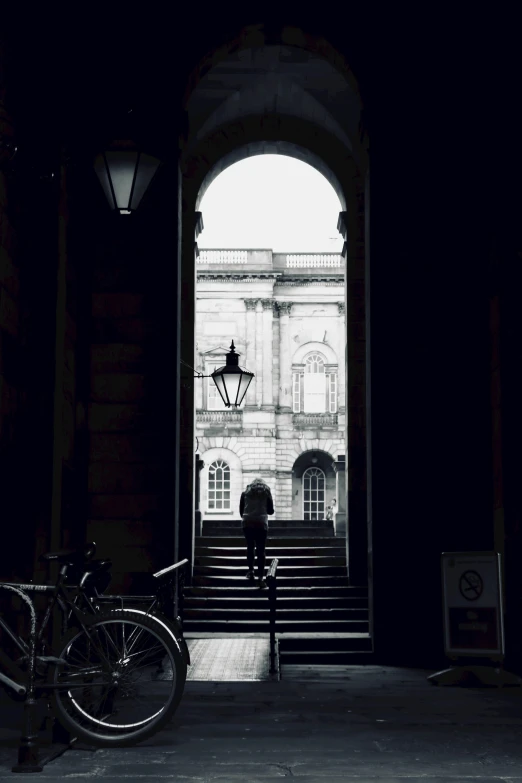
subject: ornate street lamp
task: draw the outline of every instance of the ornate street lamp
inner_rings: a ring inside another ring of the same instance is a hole
[[[210,376],[213,380],[226,407],[240,407],[254,374],[238,365],[239,355],[235,351],[234,341],[232,341],[229,352],[226,356],[226,365],[215,370]]]
[[[107,149],[96,156],[94,164],[95,170],[105,194],[112,209],[123,215],[131,214],[136,211],[147,189],[161,164],[160,160],[148,154],[142,152],[132,140],[116,140]]]

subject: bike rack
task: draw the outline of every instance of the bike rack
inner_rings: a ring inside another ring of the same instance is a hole
[[[44,769],[39,760],[38,732],[35,728],[36,719],[35,710],[37,706],[35,695],[36,633],[36,614],[33,603],[28,595],[21,589],[12,585],[0,584],[1,587],[15,593],[29,606],[31,618],[31,627],[29,641],[28,672],[29,676],[28,681],[27,693],[24,704],[22,732],[18,749],[18,763],[12,767],[12,773],[32,773],[40,772]]]

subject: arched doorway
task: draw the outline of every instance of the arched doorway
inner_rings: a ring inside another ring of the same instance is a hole
[[[182,141],[181,167],[183,204],[182,225],[182,332],[181,358],[191,365],[194,360],[195,280],[194,267],[195,242],[202,227],[198,207],[207,186],[225,167],[246,156],[265,152],[301,155],[325,174],[329,171],[330,183],[338,190],[344,208],[339,217],[339,229],[345,240],[343,254],[346,272],[346,365],[345,394],[348,425],[346,430],[347,502],[350,530],[356,532],[357,547],[348,549],[351,573],[361,584],[367,581],[368,545],[366,484],[367,468],[366,385],[368,350],[365,334],[368,251],[366,240],[368,220],[369,179],[366,143],[361,128],[361,103],[351,75],[340,57],[326,43],[293,28],[272,29],[269,40],[261,26],[246,27],[236,40],[215,51],[201,66],[185,99],[187,131]],[[181,463],[187,475],[181,477],[180,487],[192,487],[194,424],[194,415],[188,415],[184,423]],[[317,95],[307,92],[306,81],[313,73],[320,83],[328,105],[319,106]],[[193,410],[194,384],[187,383],[182,395],[182,408]],[[209,101],[209,92],[219,83],[222,98]],[[298,83],[291,87],[295,62],[300,62]],[[187,492],[184,506],[189,507],[192,499]]]
[[[292,519],[302,519],[308,521],[326,519],[327,509],[336,497],[336,475],[334,469],[334,459],[331,454],[319,449],[313,449],[299,454],[292,467]]]

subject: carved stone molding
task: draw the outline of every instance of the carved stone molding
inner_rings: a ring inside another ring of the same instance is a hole
[[[261,302],[264,310],[274,309],[273,308],[273,300],[271,299],[262,299],[260,300]]]
[[[278,302],[277,305],[281,315],[290,315],[291,310],[293,302]]]
[[[339,315],[344,315],[345,313],[345,303],[343,302],[338,302],[338,309]]]
[[[257,303],[260,300],[254,299],[246,299],[244,300],[247,311],[250,310],[252,311],[256,309]]]

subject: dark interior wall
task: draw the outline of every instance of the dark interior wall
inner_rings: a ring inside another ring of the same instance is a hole
[[[88,538],[96,541],[100,555],[113,558],[114,588],[137,586],[153,569],[172,563],[175,557],[174,506],[176,441],[174,428],[176,367],[175,362],[175,280],[177,260],[177,231],[175,201],[165,197],[160,176],[150,205],[127,219],[106,213],[96,255],[93,259],[94,270],[90,362],[90,400],[88,421],[90,434]]]
[[[388,98],[377,84],[372,92],[371,151],[371,355],[373,554],[375,643],[377,652],[390,659],[435,661],[442,650],[440,555],[443,551],[490,549],[493,545],[489,368],[487,269],[488,249],[479,225],[487,225],[483,172],[475,165],[484,141],[472,86],[463,98],[464,75],[450,53],[442,73],[419,54],[423,77],[406,56],[396,60],[403,95]],[[444,135],[445,121],[433,113],[432,100],[439,91],[439,78],[444,80],[446,112],[452,117],[452,138]],[[426,150],[427,140],[440,136],[445,142]],[[401,122],[390,123],[391,111]]]

